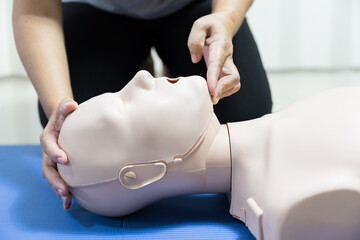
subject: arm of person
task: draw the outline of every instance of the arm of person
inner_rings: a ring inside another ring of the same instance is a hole
[[[71,196],[66,185],[57,172],[56,163],[66,164],[67,157],[64,151],[59,148],[57,141],[58,137],[63,121],[69,113],[76,109],[77,104],[71,99],[73,98],[70,83],[62,26],[62,8],[60,0],[14,0],[13,4],[13,25],[16,44],[19,54],[27,73],[33,84],[49,121],[40,138],[42,151],[42,171],[43,175],[57,194],[63,201],[64,208],[68,208],[71,203]]]
[[[198,19],[194,23],[188,39],[188,45],[193,64],[199,62],[204,56],[207,67],[207,79],[209,91],[215,104],[222,98],[230,95],[236,92],[240,89],[240,76],[232,58],[233,52],[232,38],[238,30],[244,18],[247,11],[254,0],[212,0],[212,13]]]

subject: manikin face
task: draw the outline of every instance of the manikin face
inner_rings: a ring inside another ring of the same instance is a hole
[[[65,166],[59,165],[59,171],[67,184],[72,188],[87,187],[112,181],[116,182],[116,191],[127,190],[119,181],[119,170],[127,164],[154,162],[160,161],[166,164],[173,162],[175,156],[184,154],[194,145],[201,135],[213,112],[212,105],[205,80],[199,76],[185,77],[171,80],[165,77],[161,78],[153,78],[147,71],[140,71],[122,90],[116,93],[107,93],[93,98],[79,105],[78,109],[65,120],[59,138],[59,143],[69,157],[69,164]],[[83,198],[74,194],[75,198]],[[110,214],[99,212],[101,214],[109,215]]]

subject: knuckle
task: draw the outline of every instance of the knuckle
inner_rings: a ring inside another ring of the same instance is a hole
[[[232,52],[232,42],[227,40],[223,38],[220,40],[220,46],[228,53]]]
[[[202,28],[204,25],[204,19],[202,18],[198,18],[198,19],[194,21],[193,26],[193,27],[198,28]]]
[[[51,124],[50,126],[50,130],[53,132],[60,132],[61,127],[60,125],[61,119],[57,118],[54,123],[55,124]]]
[[[224,46],[225,52],[226,50],[226,55],[229,55],[227,56],[232,58],[233,50],[233,46],[231,42],[226,42]]]
[[[48,144],[47,143],[46,136],[43,136],[41,140],[40,139],[40,144],[42,152],[45,152],[43,153],[48,154],[49,150]]]
[[[238,92],[240,90],[241,86],[241,85],[239,82],[238,84],[234,86],[234,92]]]
[[[46,179],[46,170],[44,166],[42,168],[42,172],[41,170],[42,177]]]
[[[236,82],[240,84],[240,75],[238,74],[236,74],[235,79],[234,78],[235,82]]]

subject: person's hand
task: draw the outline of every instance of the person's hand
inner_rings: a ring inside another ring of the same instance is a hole
[[[188,40],[188,45],[191,55],[192,62],[195,63],[199,62],[203,55],[207,66],[207,80],[209,91],[212,97],[213,103],[216,104],[221,98],[229,96],[240,89],[240,76],[232,57],[233,51],[232,38],[234,33],[233,32],[231,21],[227,15],[223,13],[213,13],[202,17],[195,21],[192,27]]]
[[[63,123],[66,117],[77,108],[77,103],[69,98],[67,98],[62,100],[58,107],[52,114],[47,125],[44,130],[40,136],[40,140],[42,152],[42,175],[47,181],[55,192],[62,200],[64,209],[68,209],[70,207],[72,198],[67,186],[60,176],[57,170],[57,163],[62,164],[67,164],[68,161],[67,156],[63,150],[58,146],[58,137]]]

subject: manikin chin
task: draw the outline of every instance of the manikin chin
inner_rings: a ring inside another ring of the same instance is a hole
[[[257,239],[272,240],[337,239],[360,239],[360,88],[330,90],[303,100],[279,112],[249,121],[220,125],[215,116],[205,80],[199,76],[181,77],[176,79],[154,78],[146,71],[141,71],[118,93],[107,93],[93,98],[83,103],[65,120],[59,138],[59,143],[68,155],[69,165],[58,165],[58,170],[78,203],[90,211],[107,216],[123,216],[138,210],[155,201],[172,196],[187,194],[231,192],[231,214],[245,223]]]

